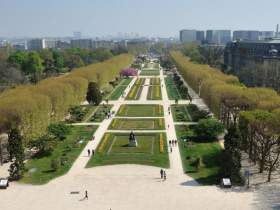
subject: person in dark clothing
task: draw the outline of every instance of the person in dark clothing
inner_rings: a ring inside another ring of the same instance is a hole
[[[169,140],[169,146],[171,146],[171,140]]]
[[[88,156],[90,156],[90,150],[88,148]]]
[[[85,191],[85,198],[83,199],[86,199],[86,197],[88,201],[88,196],[87,191]]]
[[[160,170],[161,178],[163,178],[163,170],[162,169]]]
[[[92,149],[92,155],[93,157],[95,152],[94,149]]]

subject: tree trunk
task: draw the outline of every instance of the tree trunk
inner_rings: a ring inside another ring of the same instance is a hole
[[[269,183],[271,179],[272,168],[269,168],[268,181]]]

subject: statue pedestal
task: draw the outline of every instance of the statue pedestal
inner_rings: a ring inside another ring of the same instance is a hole
[[[136,139],[134,140],[129,141],[129,145],[127,146],[132,147],[137,147],[137,143]]]

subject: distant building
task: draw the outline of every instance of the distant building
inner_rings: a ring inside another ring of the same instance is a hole
[[[248,40],[253,41],[258,41],[259,39],[259,31],[257,31],[249,30],[248,33]]]
[[[28,50],[32,50],[36,51],[41,49],[45,49],[45,39],[35,39],[28,41],[27,48],[28,46]]]
[[[114,47],[115,43],[114,41],[107,41],[104,40],[100,41],[94,41],[92,42],[92,46],[93,48],[102,47],[109,49],[112,49]]]
[[[222,45],[227,43],[227,42],[231,41],[231,30],[207,30],[206,33],[206,40],[207,40],[209,44],[214,43],[215,41]]]
[[[249,86],[261,86],[270,87],[274,89],[280,94],[280,40],[274,39],[267,39],[263,41],[244,41],[240,40],[228,42],[224,51],[224,64],[233,67],[238,76],[238,72],[241,72],[245,67],[249,68],[249,72],[256,72],[251,74],[251,78],[247,78],[250,83],[244,83]],[[256,73],[257,70],[262,72]]]
[[[71,47],[76,48],[88,48],[88,49],[92,48],[92,39],[75,39],[70,41],[71,43]]]
[[[139,33],[136,33],[135,36],[136,39],[139,39]]]
[[[75,31],[74,34],[74,38],[81,39],[82,38],[82,34],[81,31]]]
[[[205,36],[205,32],[203,31],[196,31],[196,40],[200,41],[204,40]]]
[[[244,30],[239,30],[237,31],[233,31],[233,40],[240,39],[248,39],[248,31]]]
[[[275,32],[273,31],[260,31],[259,34],[260,40],[265,40],[265,38],[273,38],[275,36]]]
[[[26,50],[27,48],[28,47],[24,44],[12,44],[12,46],[15,51],[22,50]]]
[[[123,36],[122,32],[118,32],[118,38],[123,38]]]
[[[195,41],[196,41],[196,30],[192,29],[191,30],[187,29],[183,30],[180,30],[180,42],[184,43],[185,42],[190,42],[188,43]]]
[[[45,49],[55,49],[56,48],[56,44],[57,40],[47,39],[44,40],[45,44]]]
[[[62,49],[67,47],[71,47],[70,43],[69,43],[65,41],[58,40],[56,43],[56,49]]]

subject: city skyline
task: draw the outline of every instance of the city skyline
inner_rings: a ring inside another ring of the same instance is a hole
[[[150,36],[171,37],[178,36],[180,30],[185,29],[207,30],[210,29],[246,30],[275,31],[278,17],[280,16],[277,12],[277,7],[264,7],[261,0],[249,1],[246,2],[238,0],[233,4],[229,1],[215,0],[210,2],[205,0],[197,2],[179,0],[171,1],[162,1],[160,5],[155,1],[151,2],[146,0],[139,2],[132,2],[127,0],[115,1],[106,0],[99,2],[85,0],[81,3],[75,0],[63,0],[57,1],[53,0],[45,1],[39,0],[37,1],[27,0],[23,2],[18,0],[3,1],[1,5],[4,9],[2,12],[2,30],[0,34],[1,37],[21,37],[25,36],[36,37],[58,37],[73,36],[73,31],[81,31],[84,37],[117,36],[119,32],[131,34],[131,32],[138,33],[142,36]],[[278,0],[271,0],[269,4],[278,4]],[[274,14],[273,21],[270,15],[259,15],[261,11],[262,14]]]

